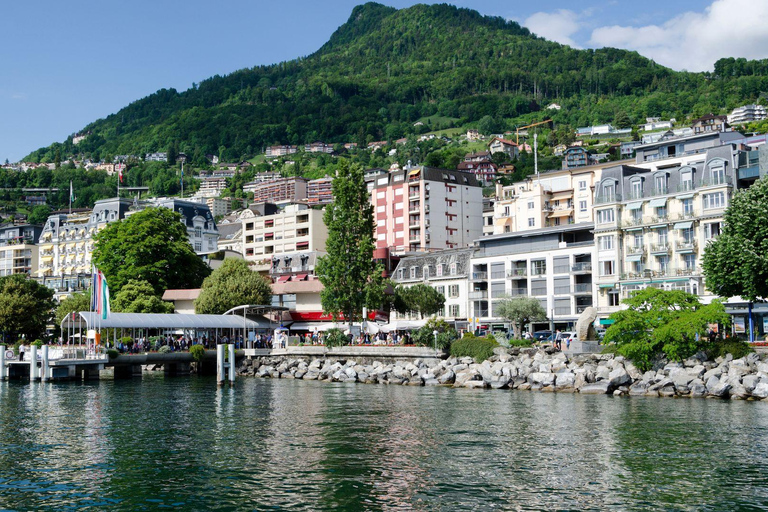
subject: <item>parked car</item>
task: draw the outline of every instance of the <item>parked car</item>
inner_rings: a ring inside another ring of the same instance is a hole
[[[543,330],[541,331],[537,331],[533,333],[533,339],[537,341],[545,341],[551,337],[553,333],[552,332],[552,331],[547,330]]]

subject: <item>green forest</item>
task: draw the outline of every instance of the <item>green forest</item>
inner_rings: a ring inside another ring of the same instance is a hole
[[[539,38],[514,22],[447,5],[419,5],[399,10],[374,3],[354,7],[350,17],[316,53],[290,61],[236,71],[226,76],[213,76],[183,92],[166,88],[129,105],[114,114],[82,128],[91,135],[75,146],[71,138],[33,152],[24,160],[53,162],[56,153],[102,159],[116,155],[140,155],[173,147],[187,154],[195,164],[203,165],[206,153],[217,155],[224,161],[237,161],[262,153],[265,146],[275,144],[300,144],[318,140],[334,143],[388,140],[449,127],[480,127],[497,132],[551,117],[558,129],[610,122],[622,127],[643,122],[646,116],[683,119],[711,112],[718,113],[758,100],[768,89],[768,61],[720,59],[713,73],[675,72],[633,52],[618,49],[578,50]],[[560,111],[542,110],[552,101],[562,106]],[[170,174],[158,179],[171,181]]]

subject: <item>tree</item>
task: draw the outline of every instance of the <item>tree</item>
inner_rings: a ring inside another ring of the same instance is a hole
[[[174,308],[172,303],[163,301],[155,292],[152,286],[149,282],[141,280],[129,280],[112,299],[112,307],[116,312],[131,313],[172,313]]]
[[[417,313],[422,318],[436,314],[444,309],[445,296],[430,286],[420,283],[410,287],[406,287],[399,285],[395,288],[394,301],[394,306],[395,310],[402,314]]]
[[[644,371],[650,369],[655,358],[663,354],[672,359],[681,360],[707,347],[708,340],[707,332],[711,324],[728,324],[730,320],[721,301],[714,301],[708,305],[702,305],[697,296],[678,290],[668,291],[649,287],[635,293],[623,301],[627,308],[610,315],[614,322],[607,330],[604,339],[605,343],[615,343],[620,354],[632,360],[638,368]]]
[[[23,334],[27,340],[33,340],[44,335],[47,323],[52,319],[52,315],[55,304],[53,299],[54,291],[30,279],[26,274],[17,274],[0,278],[0,331],[13,339]]]
[[[28,223],[33,224],[44,224],[50,215],[52,210],[49,206],[45,205],[36,205],[31,211],[27,218]]]
[[[530,297],[518,297],[516,298],[508,298],[501,301],[497,306],[498,315],[511,323],[513,328],[514,338],[521,338],[523,327],[533,321],[539,321],[547,318],[545,309],[541,305],[538,299]]]
[[[174,140],[168,144],[167,153],[166,155],[167,159],[168,165],[172,166],[176,164],[178,153],[178,142]]]
[[[220,267],[214,271],[203,283],[199,297],[195,300],[195,311],[200,314],[221,314],[236,306],[250,304],[266,305],[271,303],[272,292],[270,283],[261,275],[251,270],[245,260],[235,259],[225,259]]]
[[[166,208],[147,208],[124,219],[112,222],[94,236],[95,244],[93,255],[93,263],[105,274],[111,290],[115,294],[131,279],[147,281],[158,296],[166,289],[198,288],[210,273],[210,269],[194,252],[189,244],[187,231],[179,213]]]
[[[373,261],[374,242],[373,238],[374,228],[373,207],[369,199],[362,168],[359,164],[350,166],[346,159],[342,159],[332,185],[334,201],[326,208],[323,218],[328,230],[326,245],[327,255],[318,260],[316,271],[324,287],[321,293],[321,303],[324,311],[331,314],[337,320],[342,314],[349,323],[361,318],[363,306],[371,310],[382,306],[386,284],[382,266]]]
[[[620,129],[629,128],[633,125],[625,110],[618,110],[616,113],[613,124],[614,124],[614,127]]]
[[[83,311],[90,311],[91,303],[90,289],[86,292],[78,293],[74,293],[61,300],[56,308],[54,317],[56,326],[60,326],[62,321],[66,315]]]
[[[720,297],[740,296],[752,302],[768,299],[768,260],[765,255],[768,254],[768,225],[765,221],[768,216],[768,179],[760,179],[749,188],[735,193],[725,213],[720,235],[706,246],[703,259],[703,271],[706,278],[706,287]]]

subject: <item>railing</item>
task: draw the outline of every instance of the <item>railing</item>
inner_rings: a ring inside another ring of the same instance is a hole
[[[470,291],[468,295],[469,299],[475,299],[473,300],[481,299],[485,299],[489,296],[487,290],[479,290],[477,291]]]
[[[639,254],[645,253],[644,252],[644,246],[636,246],[632,245],[627,247],[626,251],[628,255]]]
[[[724,186],[732,186],[732,178],[730,175],[726,175],[722,180],[718,178],[714,179],[710,177],[708,178],[703,178],[701,182],[701,187]]]
[[[577,305],[576,308],[576,313],[579,314],[583,313],[588,307],[592,307],[592,305]]]
[[[476,309],[474,313],[475,313],[474,317],[488,317],[488,310],[486,309]]]
[[[516,297],[521,296],[527,296],[528,292],[527,288],[514,288],[510,290],[510,296]]]
[[[622,227],[630,227],[639,226],[644,224],[643,219],[642,217],[638,217],[636,218],[630,218],[626,220],[625,220],[621,223]]]
[[[501,279],[505,278],[506,274],[505,271],[493,271],[491,274],[491,279]]]
[[[652,193],[652,195],[656,196],[661,195],[666,195],[670,192],[667,186],[662,186],[664,187],[654,187]]]
[[[574,263],[571,268],[572,273],[573,272],[591,272],[592,270],[592,266],[591,262],[581,262],[577,263]]]
[[[645,195],[642,190],[640,191],[630,191],[627,195],[626,199],[629,200],[633,200],[642,199],[646,196]]]
[[[685,181],[677,185],[678,186],[674,189],[676,193],[680,193],[694,191],[696,188],[694,183],[689,181]]]
[[[669,244],[665,243],[666,244],[655,244],[651,245],[651,252],[654,253],[661,253],[668,252],[670,248]]]
[[[652,223],[656,224],[665,223],[669,223],[670,221],[669,217],[665,215],[666,216],[653,216],[652,219]]]
[[[492,290],[491,293],[491,298],[501,298],[506,296],[507,294],[505,290]]]
[[[697,245],[695,241],[678,241],[676,244],[676,249],[679,250],[693,250],[695,249]]]
[[[510,270],[508,274],[508,277],[515,278],[526,278],[528,274],[527,269],[528,268],[515,268],[511,270]]]
[[[571,290],[570,286],[556,286],[554,289],[554,294],[559,295],[570,294]]]
[[[595,200],[595,204],[604,204],[618,202],[622,201],[622,197],[621,194],[612,194],[602,195],[602,194],[597,196]]]
[[[483,280],[487,279],[489,273],[485,272],[472,272],[470,275],[470,280]]]
[[[688,220],[695,219],[699,215],[694,212],[682,212],[684,213],[679,213],[677,216],[677,220]]]
[[[578,283],[574,285],[574,293],[580,294],[587,293],[591,293],[592,291],[592,284],[590,283]]]

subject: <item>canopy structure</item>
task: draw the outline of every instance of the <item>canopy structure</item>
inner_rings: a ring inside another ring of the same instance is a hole
[[[426,324],[426,320],[396,320],[387,324],[379,325],[380,330],[384,332],[390,332],[400,330],[416,330],[422,327]]]
[[[84,321],[87,329],[101,328],[132,329],[185,329],[189,330],[220,329],[269,329],[271,324],[268,319],[262,316],[247,318],[241,316],[227,315],[170,314],[126,313],[111,313],[106,319],[100,318],[98,313],[85,311],[77,313],[74,318],[72,314],[66,316],[62,321],[61,325],[62,329],[75,328],[80,327]]]

